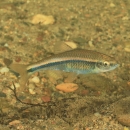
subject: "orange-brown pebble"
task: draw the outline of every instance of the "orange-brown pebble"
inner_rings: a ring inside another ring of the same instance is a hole
[[[87,90],[82,90],[81,93],[82,96],[84,96],[88,94],[90,92]]]
[[[17,56],[16,55],[15,60],[16,62],[20,62],[21,61],[21,57]]]
[[[129,85],[130,87],[130,81],[126,83]]]
[[[58,85],[57,84],[56,89],[57,89],[64,92],[73,92],[78,89],[78,85],[73,83],[62,83]]]
[[[47,82],[47,79],[43,77],[42,79],[41,77],[41,81],[45,83]]]
[[[42,96],[41,98],[43,102],[50,102],[51,101],[51,97],[49,96]]]

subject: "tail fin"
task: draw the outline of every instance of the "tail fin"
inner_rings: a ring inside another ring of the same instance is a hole
[[[21,87],[24,88],[29,77],[29,76],[26,69],[27,67],[27,65],[20,64],[16,64],[12,63],[12,61],[8,59],[6,59],[5,57],[4,62],[7,66],[8,67],[15,72],[20,74],[20,77],[19,82]]]

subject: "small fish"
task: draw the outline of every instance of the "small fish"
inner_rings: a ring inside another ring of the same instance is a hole
[[[80,49],[75,49],[73,50],[72,50],[57,54],[47,58],[42,61],[30,65],[16,64],[12,63],[9,59],[4,59],[5,64],[12,70],[20,74],[20,85],[24,87],[30,75],[34,73],[35,72],[42,70],[61,70],[67,72],[74,72],[78,74],[98,73],[109,71],[114,69],[118,67],[119,65],[115,60],[114,58],[98,52],[90,50]]]

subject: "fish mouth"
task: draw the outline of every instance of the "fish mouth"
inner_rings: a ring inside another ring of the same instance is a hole
[[[120,66],[120,64],[116,64],[114,65],[113,66],[113,67],[107,71],[113,70]]]

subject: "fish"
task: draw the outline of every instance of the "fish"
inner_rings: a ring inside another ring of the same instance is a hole
[[[27,81],[32,74],[38,71],[45,70],[59,70],[67,72],[73,72],[77,74],[83,74],[98,73],[105,72],[113,70],[119,66],[119,65],[115,59],[115,58],[112,57],[102,53],[96,51],[83,49],[73,49],[75,50],[71,50],[57,54],[53,55],[42,60],[38,62],[31,64],[27,65],[21,64],[16,64],[14,63],[10,60],[6,58],[5,57],[4,62],[6,65],[8,67],[13,71],[20,74],[20,78],[19,80],[20,86],[22,86],[24,87],[27,82]]]

